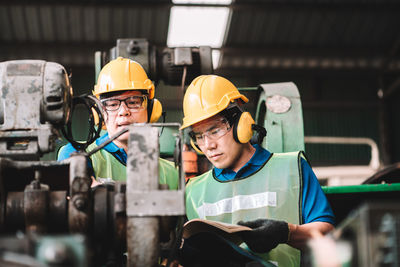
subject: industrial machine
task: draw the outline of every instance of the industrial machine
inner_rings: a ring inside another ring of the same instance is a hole
[[[212,59],[211,54],[211,47],[207,46],[193,47],[158,47],[150,43],[145,39],[133,38],[127,39],[117,39],[116,46],[107,51],[97,51],[95,54],[95,67],[96,79],[102,67],[109,61],[121,57],[132,59],[140,63],[143,67],[151,80],[157,83],[162,80],[165,84],[172,85],[179,85],[183,86],[188,84],[196,77],[202,74],[209,74],[213,73]]]
[[[35,266],[156,266],[162,258],[171,260],[173,250],[180,240],[178,231],[184,214],[184,178],[181,155],[183,138],[179,123],[155,123],[128,127],[130,141],[127,165],[127,182],[108,182],[91,189],[91,178],[87,168],[89,156],[99,150],[86,151],[87,146],[100,136],[102,119],[98,100],[90,95],[74,96],[67,72],[60,64],[38,60],[20,60],[0,63],[0,250],[0,265]],[[165,84],[183,86],[199,75],[212,72],[211,47],[157,48],[144,39],[119,39],[109,53],[100,51],[95,54],[96,68],[96,78],[103,64],[119,56],[133,59],[141,64],[154,82],[163,80]],[[166,154],[174,161],[180,173],[179,190],[169,191],[158,183],[158,158]],[[71,115],[79,104],[88,110],[88,137],[86,141],[78,141],[73,139]],[[61,135],[79,151],[64,161],[40,161],[40,157],[54,150],[56,141]],[[169,139],[159,146],[160,135]]]
[[[179,190],[165,190],[158,183],[158,163],[157,159],[160,155],[158,141],[160,128],[165,127],[180,128],[180,123],[170,123],[132,126],[128,127],[130,141],[127,168],[127,182],[108,183],[91,189],[91,179],[87,167],[88,156],[97,151],[84,151],[88,144],[98,137],[99,131],[95,131],[88,142],[75,142],[78,152],[65,161],[38,161],[41,155],[54,150],[56,138],[60,137],[60,132],[69,133],[68,125],[71,111],[74,105],[81,103],[87,105],[90,112],[94,109],[99,112],[95,97],[74,97],[66,70],[60,64],[36,60],[20,60],[0,63],[0,147],[0,266],[121,266],[125,264],[129,266],[156,266],[162,252],[170,251],[176,241],[174,234],[180,221],[179,217],[185,214],[184,205],[184,179],[180,184]],[[175,130],[175,137],[176,165],[180,170],[181,164],[180,153],[182,136],[179,130]],[[89,122],[95,121],[92,114]]]
[[[87,146],[99,136],[101,129],[95,125],[101,118],[92,114],[100,115],[98,100],[89,96],[74,96],[67,73],[63,67],[56,63],[37,60],[0,62],[0,262],[1,266],[157,266],[162,258],[170,262],[180,241],[180,231],[185,213],[184,202],[184,172],[182,168],[182,157],[184,134],[179,129],[180,123],[158,123],[128,126],[130,136],[127,166],[127,182],[111,182],[92,188],[87,166],[88,157],[97,151],[86,151]],[[364,184],[349,186],[323,187],[337,218],[338,226],[336,231],[326,239],[314,238],[310,244],[310,250],[304,254],[307,266],[333,266],[317,261],[325,254],[311,243],[315,241],[341,252],[333,257],[337,266],[399,266],[400,220],[398,207],[400,186],[395,179],[384,180],[385,172],[381,171]],[[121,56],[135,59],[143,65],[152,80],[184,87],[194,77],[203,73],[212,73],[211,48],[155,48],[143,39],[120,39],[110,53],[96,52],[96,75],[108,60]],[[304,150],[303,122],[300,95],[295,84],[291,83],[261,84],[252,91],[258,99],[255,115],[256,123],[265,127],[269,134],[262,145],[273,152]],[[180,185],[178,191],[163,190],[163,186],[158,184],[158,161],[152,160],[166,154],[173,159],[180,172]],[[77,105],[83,105],[88,109],[90,134],[85,142],[73,140],[71,132],[71,114]],[[65,161],[40,161],[40,156],[55,150],[55,140],[62,135],[80,151]],[[169,141],[159,144],[161,128]],[[347,255],[347,258],[334,258],[338,255]]]

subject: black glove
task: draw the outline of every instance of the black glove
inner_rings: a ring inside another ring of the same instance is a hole
[[[244,231],[240,233],[243,240],[248,246],[251,250],[257,253],[264,253],[268,252],[274,248],[281,243],[285,243],[288,241],[289,233],[289,227],[287,222],[283,221],[267,219],[259,219],[245,222],[239,220],[238,225],[246,226],[252,228],[252,231]]]

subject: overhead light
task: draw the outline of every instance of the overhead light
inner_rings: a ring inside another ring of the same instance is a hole
[[[177,4],[189,4],[187,3],[194,4],[213,4],[228,5],[232,3],[232,0],[172,0],[172,3]]]
[[[213,48],[220,48],[222,45],[227,26],[227,23],[229,15],[229,8],[225,7],[196,7],[174,6],[171,9],[168,34],[167,43],[168,47],[189,46],[210,46]],[[230,4],[232,0],[212,0],[200,1],[174,0],[173,3],[196,3],[219,4]],[[213,58],[214,68],[216,68],[219,60],[219,53],[213,52]]]

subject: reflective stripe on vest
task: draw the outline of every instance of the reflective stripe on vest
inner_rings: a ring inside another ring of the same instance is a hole
[[[200,218],[234,224],[241,220],[247,221],[262,218],[266,218],[282,220],[295,224],[301,224],[302,218],[301,210],[302,190],[301,157],[304,155],[300,152],[293,152],[289,153],[277,153],[272,155],[262,168],[255,173],[247,177],[231,181],[221,182],[215,179],[212,170],[196,178],[191,178],[186,188],[186,207],[188,219]],[[285,244],[281,244],[269,253],[261,255],[265,259],[277,262],[279,266],[300,266],[300,251]]]

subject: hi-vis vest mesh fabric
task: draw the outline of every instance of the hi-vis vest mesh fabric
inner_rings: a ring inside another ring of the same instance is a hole
[[[248,221],[263,218],[282,220],[295,224],[302,224],[302,218],[301,204],[302,196],[302,183],[301,164],[302,152],[291,152],[289,153],[279,153],[273,154],[263,167],[258,171],[250,176],[233,181],[221,182],[215,179],[211,170],[198,177],[191,179],[186,188],[186,210],[188,219],[200,218],[234,224],[241,220]],[[261,257],[283,267],[294,266],[300,266],[300,251],[285,244],[281,244],[266,254],[260,254]]]
[[[96,179],[101,178],[110,178],[116,181],[126,181],[126,166],[119,161],[110,153],[103,149],[95,153],[90,157],[91,159]],[[159,180],[160,184],[168,184],[169,189],[173,190],[178,188],[178,172],[173,163],[164,159],[159,158]],[[97,145],[94,143],[88,146],[87,151],[94,149]]]

